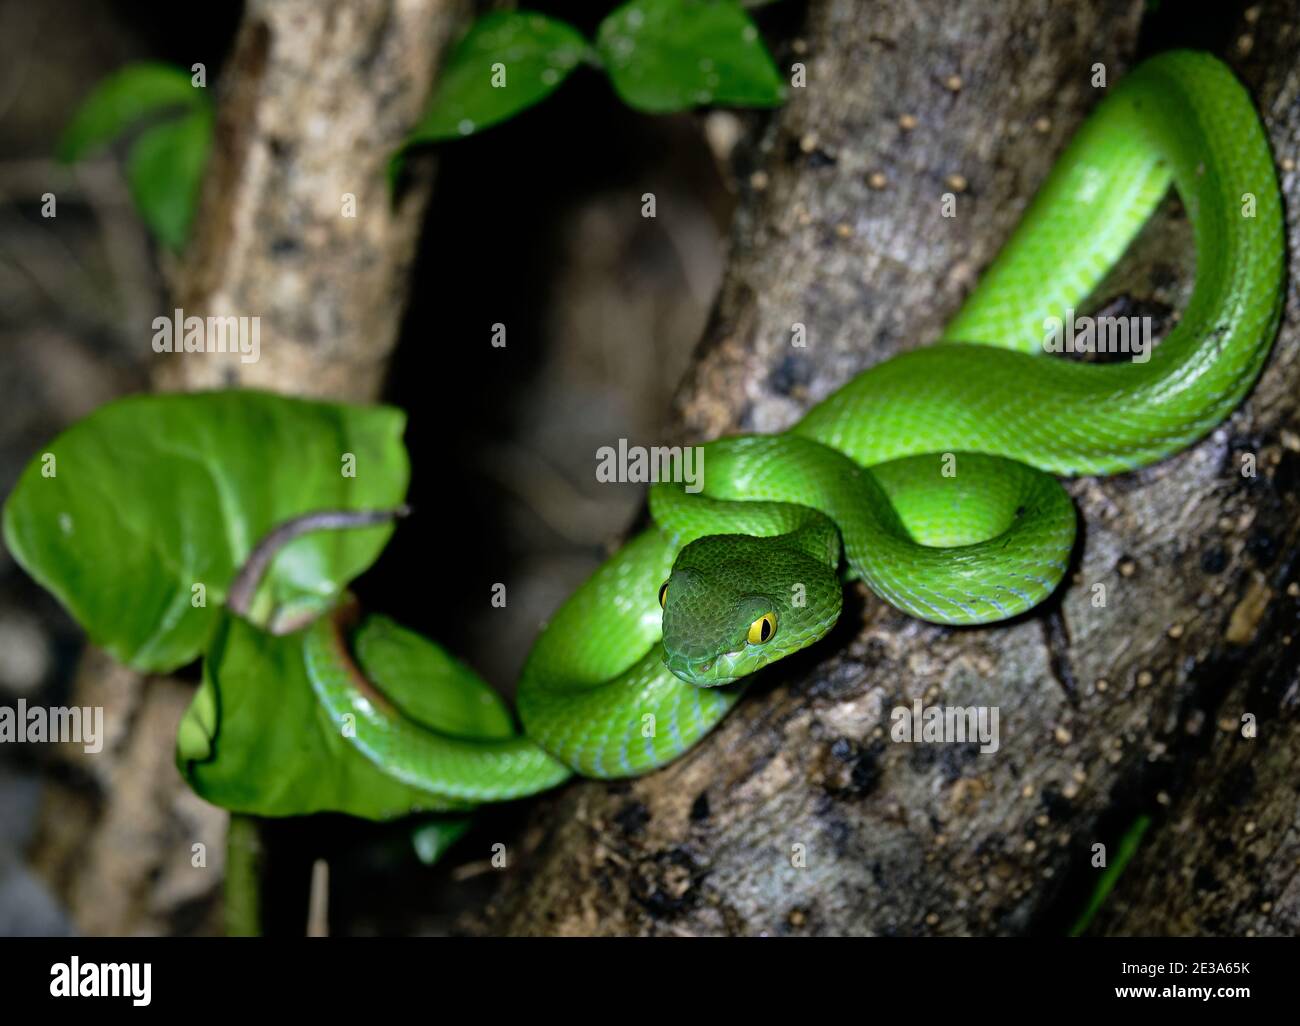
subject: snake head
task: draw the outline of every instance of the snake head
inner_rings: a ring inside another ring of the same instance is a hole
[[[693,541],[680,551],[668,580],[662,588],[664,662],[674,675],[691,685],[706,687],[728,684],[823,637],[839,616],[843,594],[833,569],[781,536],[715,535]]]

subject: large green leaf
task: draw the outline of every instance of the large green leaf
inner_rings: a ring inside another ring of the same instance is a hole
[[[436,92],[425,114],[405,143],[409,145],[468,135],[504,120],[550,95],[581,60],[589,48],[583,36],[569,24],[531,12],[516,11],[491,13],[478,20],[456,48],[442,72]]]
[[[180,118],[155,125],[145,130],[132,145],[127,162],[127,178],[133,199],[146,223],[158,239],[173,250],[179,251],[185,244],[198,202],[200,188],[212,141],[212,114],[208,108],[201,107]]]
[[[235,616],[227,616],[220,625],[204,663],[203,682],[178,731],[177,761],[182,773],[200,796],[234,811],[277,817],[335,810],[370,819],[387,819],[419,811],[461,811],[474,804],[440,798],[388,776],[347,740],[317,700],[305,669],[302,634],[271,636]],[[465,689],[438,686],[450,658],[432,642],[380,616],[370,616],[358,629],[352,643],[360,669],[418,723],[440,730],[455,729],[461,737],[506,738],[514,733],[506,705],[481,680]],[[416,842],[431,859],[443,852],[469,823],[439,820],[432,834]]]
[[[227,615],[221,622],[204,661],[202,683],[178,730],[177,763],[182,773],[199,796],[233,811],[273,817],[336,811],[376,820],[387,819],[417,811],[448,811],[467,807],[420,791],[387,776],[347,741],[317,700],[306,673],[301,633],[273,636],[239,618]]]
[[[751,19],[734,0],[634,0],[611,13],[599,26],[596,46],[618,94],[631,107],[652,112],[678,111],[705,104],[766,107],[778,105],[785,95],[782,80]]]
[[[211,108],[205,90],[195,88],[188,73],[175,66],[153,62],[138,62],[126,66],[102,80],[85,100],[66,129],[58,146],[59,159],[71,162],[110,142],[144,119],[170,109]]]
[[[258,540],[279,523],[317,509],[386,509],[402,503],[410,471],[402,438],[405,414],[391,407],[329,404],[253,392],[229,392],[131,397],[105,406],[60,435],[28,465],[3,510],[4,542],[21,565],[62,602],[93,639],[122,662],[147,671],[167,671],[196,658],[206,646],[232,578]],[[328,608],[351,579],[366,569],[384,548],[391,526],[317,532],[290,543],[271,565],[252,604],[251,617],[259,624],[284,622]],[[158,359],[238,359],[225,354],[169,353]],[[346,453],[355,457],[355,476],[344,476]]]

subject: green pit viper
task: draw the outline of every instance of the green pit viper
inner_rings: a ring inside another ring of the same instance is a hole
[[[1108,475],[1154,463],[1196,442],[1230,413],[1257,379],[1277,328],[1283,295],[1283,227],[1278,184],[1265,134],[1247,93],[1223,64],[1205,53],[1169,52],[1142,63],[1103,99],[1061,156],[1013,235],[937,343],[901,354],[860,373],[783,434],[724,438],[704,446],[705,482],[700,495],[663,482],[649,492],[653,526],[632,538],[569,598],[536,640],[517,687],[522,736],[506,728],[482,732],[429,730],[401,711],[432,696],[478,695],[486,685],[449,656],[441,680],[412,682],[401,671],[402,638],[370,630],[358,634],[359,673],[340,617],[326,617],[304,633],[305,657],[317,698],[337,722],[356,717],[350,741],[383,771],[430,794],[430,809],[461,809],[549,789],[575,772],[598,779],[638,775],[670,762],[704,736],[740,698],[747,675],[824,637],[842,604],[841,564],[881,598],[916,618],[942,624],[983,624],[1014,617],[1043,601],[1063,578],[1075,539],[1075,507],[1054,475]],[[1086,300],[1173,183],[1190,220],[1196,251],[1195,285],[1186,310],[1146,363],[1082,363],[1042,354],[1045,323]]]

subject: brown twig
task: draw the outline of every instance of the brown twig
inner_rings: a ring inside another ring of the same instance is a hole
[[[328,510],[311,512],[288,520],[275,527],[257,543],[232,582],[227,595],[226,605],[231,611],[243,617],[247,616],[254,596],[268,566],[285,546],[303,535],[320,530],[337,530],[379,525],[409,515],[409,506],[403,505],[389,510]]]

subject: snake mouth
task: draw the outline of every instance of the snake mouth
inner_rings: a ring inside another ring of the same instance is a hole
[[[698,688],[706,688],[716,684],[724,684],[737,678],[710,676],[710,672],[718,660],[712,656],[701,659],[693,659],[679,653],[664,653],[663,663],[673,675]]]
[[[677,654],[665,654],[663,662],[674,675],[686,683],[699,687],[709,688],[732,683],[740,678],[740,675],[711,673],[718,661],[717,656],[701,659],[693,659]]]

